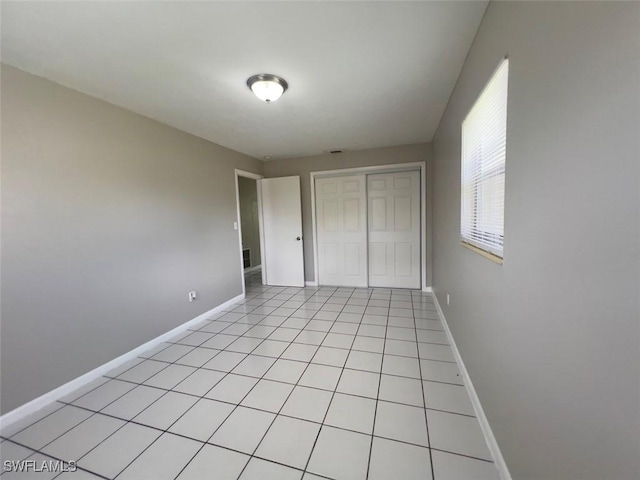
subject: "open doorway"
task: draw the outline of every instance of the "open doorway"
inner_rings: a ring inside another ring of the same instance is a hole
[[[262,261],[261,232],[259,209],[259,194],[257,181],[262,176],[236,170],[238,211],[239,225],[238,224],[241,253],[242,270],[244,282],[244,290],[254,285],[262,285]]]

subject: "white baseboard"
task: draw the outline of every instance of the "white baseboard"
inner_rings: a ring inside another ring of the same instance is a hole
[[[259,271],[261,271],[262,268],[261,265],[257,265],[252,267],[246,268],[244,270],[244,274],[248,274],[253,273]]]
[[[305,281],[305,286],[318,286],[318,283],[315,281]]]
[[[445,317],[435,294],[431,287],[426,287],[431,290],[435,305],[452,348],[454,356],[458,365],[466,387],[477,418],[478,418],[483,433],[501,480],[512,480],[511,476],[498,444],[493,433],[482,407],[476,392],[460,354]]]
[[[433,291],[432,287],[424,287],[423,286],[422,291],[426,293],[432,293],[433,295]]]
[[[244,293],[233,298],[161,335],[126,353],[43,395],[5,414],[0,417],[0,427],[4,428],[39,410],[54,401],[74,391],[128,361],[135,358],[146,351],[164,342],[186,330],[190,327],[244,298]]]

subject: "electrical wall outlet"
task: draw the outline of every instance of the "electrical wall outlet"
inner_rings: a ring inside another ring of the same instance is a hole
[[[447,294],[446,298],[447,306],[451,305],[450,304],[450,294]]]
[[[190,291],[188,294],[189,302],[193,302],[197,297],[197,295],[196,291]]]

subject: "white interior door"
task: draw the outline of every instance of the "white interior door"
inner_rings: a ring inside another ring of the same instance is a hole
[[[368,282],[367,271],[366,191],[365,175],[356,175],[315,179],[316,208],[316,229],[318,252],[318,278],[320,284],[341,286],[366,287]]]
[[[367,175],[369,254],[369,287],[420,288],[420,171],[403,172]]]
[[[259,180],[261,196],[263,223],[264,248],[262,261],[266,278],[264,280],[267,285],[288,286],[304,286],[304,259],[303,255],[300,176],[285,177],[264,179]]]

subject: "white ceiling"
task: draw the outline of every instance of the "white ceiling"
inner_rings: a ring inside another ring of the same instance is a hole
[[[280,158],[319,154],[332,149],[353,150],[431,141],[488,2],[484,1],[364,2],[55,2],[2,2],[2,61],[35,74],[134,111],[251,156]],[[284,77],[291,87],[278,102],[269,105],[258,100],[246,86],[246,78],[257,73],[273,73]]]

